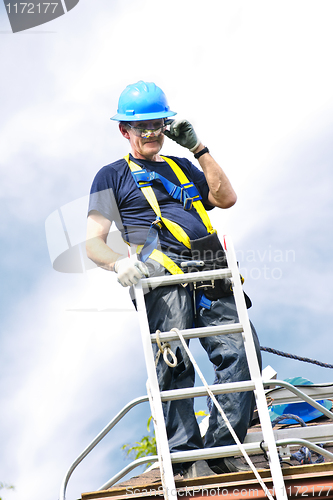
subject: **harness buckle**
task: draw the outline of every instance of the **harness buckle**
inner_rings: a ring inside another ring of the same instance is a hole
[[[183,202],[183,206],[184,210],[188,211],[189,209],[190,211],[193,205],[193,198],[185,198]]]
[[[137,186],[137,187],[141,188],[145,187],[152,186],[151,174],[144,169],[140,170],[131,172]]]
[[[158,217],[150,224],[153,226],[157,226],[161,229],[163,227],[161,218],[159,217]]]
[[[183,205],[183,207],[186,211],[191,210],[194,201],[198,201],[202,199],[197,189],[192,183],[181,184],[180,201]]]
[[[191,210],[191,209],[193,205],[193,198],[188,195],[186,188],[182,186],[180,192],[180,201],[183,205],[184,210]]]

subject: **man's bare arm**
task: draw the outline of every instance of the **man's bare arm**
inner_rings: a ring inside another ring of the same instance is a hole
[[[114,271],[114,264],[117,259],[123,255],[113,251],[106,243],[107,238],[111,225],[111,221],[110,221],[97,211],[91,211],[88,217],[87,224],[86,251],[88,257],[100,267],[109,271]]]
[[[205,153],[197,159],[205,175],[209,187],[208,202],[212,205],[221,208],[229,208],[235,204],[237,200],[237,196],[227,176],[219,165],[209,153]],[[193,152],[197,153],[204,149],[203,143]]]
[[[198,159],[207,181],[209,189],[208,198],[208,202],[213,206],[221,208],[229,208],[235,204],[237,199],[237,195],[233,189],[229,180],[224,171],[209,153],[205,151]],[[164,135],[184,147],[188,149],[195,154],[199,153],[204,150],[204,146],[197,136],[191,123],[186,120],[174,120],[170,126],[170,130],[166,129]]]

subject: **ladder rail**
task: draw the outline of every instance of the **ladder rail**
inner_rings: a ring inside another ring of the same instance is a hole
[[[321,384],[302,385],[302,391],[298,386],[294,386],[283,380],[272,379],[266,387],[270,387],[274,385],[278,387],[267,391],[267,395],[273,395],[273,400],[278,404],[292,403],[301,401],[305,401],[314,406],[326,415],[327,417],[332,419],[333,413],[321,406],[313,405],[312,401],[316,400],[333,399],[333,383]],[[280,392],[277,390],[280,389],[279,385],[286,390]],[[293,395],[288,395],[290,391]]]
[[[294,399],[289,398],[288,402],[305,401],[325,415],[328,418],[333,420],[333,413],[321,405],[310,396],[303,391],[289,383],[285,381],[281,380],[272,380],[268,382],[263,384],[269,386],[275,385],[283,387],[287,389],[294,394],[298,398],[292,398]],[[311,389],[311,385],[307,386],[303,386],[303,388],[307,387],[307,388]],[[330,396],[328,397],[332,397],[332,391],[330,391]],[[323,399],[323,396],[317,396]],[[279,404],[282,404],[282,402],[279,401]]]
[[[134,286],[137,308],[139,315],[139,319],[141,335],[148,377],[148,381],[147,385],[151,407],[155,430],[161,477],[163,486],[165,500],[171,500],[177,498],[173,472],[165,423],[157,375],[156,371],[153,351],[150,336],[150,332],[148,320],[146,312],[144,297],[141,280]]]
[[[237,261],[233,246],[229,236],[224,236],[224,243],[228,265],[232,272],[233,290],[239,320],[244,329],[243,336],[244,343],[251,379],[255,384],[255,389],[254,393],[256,398],[258,412],[264,438],[265,441],[268,446],[268,452],[269,462],[275,493],[277,500],[288,499],[275,440],[269,414],[259,365],[252,334],[252,331],[248,315],[243,291],[238,268]]]
[[[249,320],[235,253],[233,247],[231,240],[228,236],[224,236],[224,243],[228,267],[224,269],[196,272],[178,275],[169,275],[143,279],[134,289],[138,287],[142,295],[142,318],[145,310],[143,295],[143,287],[151,289],[155,286],[164,286],[174,284],[181,284],[209,279],[216,279],[219,277],[231,277],[233,285],[233,293],[240,324],[243,328],[242,336],[243,336],[245,350],[251,378],[254,382],[255,388],[254,393],[256,398],[258,411],[264,437],[268,445],[268,450],[269,462],[276,496],[278,500],[283,500],[287,498],[285,486],[268,410],[260,369],[253,339],[251,326]],[[146,364],[149,363],[149,369],[151,369],[153,357],[150,355],[146,357]],[[164,420],[158,419],[156,429],[160,426],[165,429],[165,424]],[[169,463],[170,455],[162,451],[161,458],[165,454]],[[245,458],[251,463],[245,452],[244,453]],[[154,373],[156,378],[156,372],[154,368]],[[160,464],[162,474],[162,464]]]
[[[302,426],[296,427],[294,426],[290,427],[286,426],[277,428],[274,428],[274,433],[276,441],[280,441],[282,439],[302,439],[317,444],[331,444],[333,441],[333,424],[326,424],[324,425],[313,425],[304,427]],[[246,437],[244,443],[256,442],[262,442],[263,440],[262,432],[259,430],[257,431],[249,432]]]
[[[118,413],[104,428],[90,443],[76,459],[71,465],[67,471],[61,485],[59,499],[64,500],[66,499],[66,492],[68,483],[70,478],[72,474],[76,468],[82,461],[99,443],[126,414],[133,408],[139,404],[143,402],[148,402],[149,400],[148,396],[147,395],[136,398],[125,405]]]

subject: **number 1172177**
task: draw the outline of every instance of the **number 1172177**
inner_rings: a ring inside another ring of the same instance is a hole
[[[315,498],[320,497],[327,497],[329,496],[332,489],[332,486],[327,485],[318,485],[310,487],[305,485],[301,486],[290,486],[286,488],[289,493],[291,497],[293,493],[293,496],[298,497],[296,496],[303,497],[311,497]]]
[[[9,14],[45,14],[48,12],[54,14],[55,11],[59,4],[59,2],[49,3],[44,2],[42,3],[32,3],[34,2],[27,3],[19,2],[21,3],[9,4],[5,4]]]

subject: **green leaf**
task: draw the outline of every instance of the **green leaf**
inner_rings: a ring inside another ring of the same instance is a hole
[[[144,457],[157,454],[156,443],[155,432],[153,432],[153,436],[149,435],[146,435],[142,437],[141,441],[137,441],[133,444],[125,444],[120,448],[126,452],[127,456],[129,456],[134,460]],[[147,429],[150,433],[150,424],[153,417],[149,417],[147,424]],[[153,463],[149,462],[151,463],[147,463],[146,468],[147,468]]]
[[[152,418],[154,417],[150,416],[147,422],[147,431],[150,432],[150,424],[152,420]]]
[[[14,486],[10,485],[0,482],[0,489],[3,489],[14,490]],[[0,497],[0,500],[2,500],[2,497]]]
[[[125,451],[127,456],[128,456],[134,460],[144,457],[152,455],[157,455],[156,440],[155,436],[155,432],[153,429],[153,435],[146,435],[142,437],[141,441],[137,441],[131,444],[125,444],[120,448]],[[151,415],[147,422],[147,430],[150,434],[150,425],[153,419]],[[197,416],[207,416],[208,414],[204,411],[199,411],[194,414]],[[145,468],[148,468],[152,463],[148,463]]]

